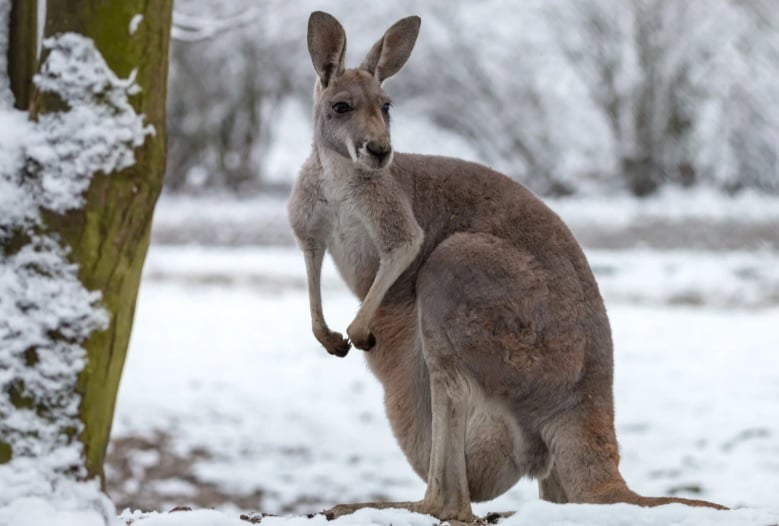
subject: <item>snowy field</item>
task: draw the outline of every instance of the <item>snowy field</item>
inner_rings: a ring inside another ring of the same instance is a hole
[[[209,525],[248,524],[237,519],[239,513],[260,512],[290,515],[315,512],[338,503],[381,499],[410,500],[421,498],[425,487],[411,470],[394,441],[383,413],[381,390],[356,349],[343,360],[328,355],[310,334],[303,259],[292,246],[186,246],[156,244],[150,250],[139,300],[136,323],[118,401],[109,469],[109,492],[126,520],[140,517],[135,509],[166,511],[179,505],[223,510],[227,514],[177,513],[152,516],[145,525],[191,524],[196,515]],[[712,500],[737,510],[723,513],[672,506],[657,511],[630,507],[556,506],[538,502],[535,483],[524,481],[495,501],[475,506],[476,513],[519,510],[506,524],[778,524],[779,516],[779,252],[773,249],[729,251],[662,251],[646,248],[587,250],[605,296],[615,337],[617,425],[623,473],[632,488],[646,495],[674,495]],[[325,314],[333,328],[343,331],[358,307],[329,265],[323,279]],[[337,521],[341,524],[430,524],[429,519],[400,512],[367,512],[360,517]],[[161,224],[170,224],[176,214],[162,204]],[[263,524],[286,523],[288,519],[265,518]]]

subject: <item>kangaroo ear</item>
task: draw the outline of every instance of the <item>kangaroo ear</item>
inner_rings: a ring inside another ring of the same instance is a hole
[[[307,44],[314,68],[323,86],[326,87],[334,77],[344,72],[344,57],[346,45],[346,36],[343,27],[332,15],[321,11],[311,12],[308,23]]]
[[[414,46],[420,29],[421,19],[417,16],[411,16],[400,20],[390,27],[381,39],[374,44],[360,67],[368,71],[381,83],[386,79],[398,72],[407,61]]]

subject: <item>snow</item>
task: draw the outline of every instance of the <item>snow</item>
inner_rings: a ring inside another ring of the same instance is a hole
[[[24,113],[12,110],[0,110],[0,208],[3,212],[0,222],[0,237],[5,237],[15,225],[30,224],[35,221],[37,214],[33,196],[24,185],[21,171],[24,161],[24,145],[34,139],[32,126],[27,119]]]
[[[40,90],[56,92],[70,107],[69,111],[43,114],[39,118],[38,127],[46,140],[28,147],[28,155],[43,167],[40,173],[42,190],[40,206],[59,212],[83,205],[82,194],[88,186],[93,174],[99,172],[110,174],[134,164],[134,149],[144,142],[146,135],[155,133],[153,127],[144,125],[143,116],[137,115],[128,100],[128,96],[138,93],[139,89],[134,80],[135,72],[127,79],[120,79],[110,70],[91,40],[77,34],[71,33],[44,40],[43,47],[49,49],[48,59],[34,79]]]
[[[92,331],[103,328],[107,322],[107,313],[95,308],[100,295],[86,291],[78,280],[76,266],[68,264],[63,250],[50,239],[41,238],[12,255],[2,256],[0,268],[0,310],[3,314],[3,323],[0,327],[0,342],[3,351],[0,384],[5,392],[18,389],[20,396],[30,400],[28,408],[15,407],[10,398],[0,398],[0,411],[4,416],[0,426],[0,434],[13,448],[13,457],[39,459],[44,471],[51,469],[63,472],[78,464],[78,457],[69,447],[70,440],[62,431],[67,428],[80,429],[78,418],[78,399],[72,395],[78,375],[84,365],[84,352],[80,345]],[[5,466],[0,467],[0,481],[8,483],[8,487],[18,486],[19,477],[26,478],[29,474],[13,468],[13,460],[9,472]],[[0,503],[29,494],[24,488],[18,494],[12,489],[0,497]],[[43,413],[35,410],[36,404],[45,404],[51,411]],[[51,340],[50,333],[61,333],[62,338]],[[43,478],[40,483],[42,491],[49,485]],[[27,366],[32,361],[36,367]]]
[[[573,526],[587,524],[596,524],[600,526],[651,526],[655,525],[674,526],[695,526],[712,525],[743,526],[766,525],[776,521],[779,516],[775,511],[758,509],[754,510],[738,510],[723,512],[707,509],[691,509],[679,504],[670,505],[653,509],[649,509],[620,504],[610,506],[578,505],[556,506],[547,502],[536,501],[525,505],[517,515],[501,523],[504,526]]]
[[[704,305],[721,309],[770,307],[779,301],[779,254],[774,251],[657,251],[646,248],[628,250],[587,249],[587,256],[598,280],[602,293],[613,300],[640,305]],[[217,248],[193,245],[189,246],[156,246],[150,255],[145,270],[147,279],[184,284],[190,283],[201,284],[206,283],[284,291],[290,287],[301,288],[306,285],[302,259],[296,251],[286,247],[250,247]],[[340,289],[342,285],[334,266],[324,265],[322,286],[326,289]]]
[[[779,301],[779,254],[775,251],[737,251],[717,252],[680,250],[660,253],[647,249],[630,250],[588,250],[589,261],[595,272],[602,292],[611,299],[639,304],[664,305],[668,304],[685,305],[704,304],[709,307],[728,308],[736,307],[743,308],[770,307]]]
[[[413,513],[406,510],[398,509],[383,510],[365,509],[360,510],[349,516],[340,517],[332,521],[328,521],[323,515],[318,515],[311,518],[303,517],[278,517],[268,516],[262,517],[262,524],[270,526],[369,526],[373,525],[394,526],[427,526],[436,525],[440,522],[432,517]],[[122,519],[135,519],[140,526],[246,526],[249,522],[214,511],[208,510],[199,510],[191,512],[178,512],[163,514],[146,514],[125,512],[121,515]]]
[[[14,499],[6,506],[0,507],[0,526],[45,526],[49,525],[64,526],[121,526],[115,515],[114,508],[110,501],[101,491],[97,482],[79,482],[62,480],[55,499],[51,494],[44,496],[28,496]]]
[[[338,503],[376,499],[414,500],[422,497],[425,487],[408,466],[393,438],[383,412],[381,389],[355,349],[342,361],[324,353],[310,333],[303,260],[294,247],[190,247],[154,245],[150,250],[138,305],[136,323],[118,401],[114,437],[169,435],[170,448],[192,463],[187,480],[197,485],[213,484],[231,496],[258,495],[250,507],[222,506],[221,512],[158,513],[136,523],[150,526],[173,524],[233,524],[237,514],[258,511],[287,515],[263,520],[263,524],[313,524],[310,520],[288,514],[315,512]],[[775,481],[779,463],[775,403],[779,396],[775,351],[779,346],[779,305],[775,297],[756,301],[753,294],[762,287],[734,279],[734,272],[745,265],[754,268],[757,281],[776,288],[777,253],[736,253],[723,257],[707,252],[655,252],[644,250],[587,250],[605,294],[615,336],[617,428],[622,450],[622,471],[633,489],[648,495],[676,495],[713,500],[738,509],[725,513],[674,506],[647,510],[630,506],[557,506],[537,501],[536,485],[524,480],[496,501],[474,506],[477,513],[518,509],[518,515],[501,524],[722,524],[767,525],[779,520]],[[325,313],[332,328],[343,330],[357,310],[357,302],[349,295],[329,260],[323,274]],[[364,516],[341,523],[404,524],[406,520],[426,520],[396,511],[366,511]],[[674,281],[675,265],[699,270],[700,278],[688,284],[699,300],[681,304],[675,299],[687,278]],[[178,493],[175,481],[159,510],[193,502],[191,486]]]
[[[129,24],[129,32],[131,35],[135,34],[140,25],[144,18],[142,14],[135,14],[132,18]]]
[[[79,482],[85,475],[81,443],[75,438],[82,429],[78,414],[80,399],[75,389],[79,374],[85,365],[83,343],[92,332],[106,328],[110,315],[99,306],[100,293],[86,290],[78,278],[78,267],[68,261],[68,248],[41,229],[39,210],[43,208],[62,214],[83,204],[82,195],[95,172],[111,173],[134,163],[133,148],[141,144],[152,129],[143,125],[143,118],[135,114],[126,97],[139,91],[132,78],[123,81],[112,74],[90,40],[75,34],[63,34],[44,42],[50,53],[35,80],[41,92],[53,92],[68,106],[68,111],[40,115],[37,123],[29,123],[23,113],[3,107],[0,114],[0,182],[0,239],[4,242],[0,257],[0,393],[0,435],[5,456],[12,457],[0,467],[0,525],[29,526],[56,517],[57,523],[77,526],[115,522],[114,509],[96,482]],[[27,241],[21,247],[13,248],[12,238]]]
[[[7,54],[9,34],[9,26],[6,22],[9,18],[11,7],[11,0],[0,0],[0,30],[0,72],[7,72]],[[0,108],[10,108],[13,104],[13,96],[10,90],[10,85],[8,76],[4,74],[0,74]]]
[[[601,506],[589,505],[556,505],[540,501],[526,503],[517,514],[499,522],[503,526],[571,526],[596,524],[600,526],[654,526],[660,524],[667,526],[749,526],[770,524],[777,519],[777,515],[768,510],[736,510],[724,513],[713,510],[690,509],[682,505],[670,505],[655,510],[626,505]],[[263,517],[261,523],[270,526],[321,526],[325,525],[340,526],[427,526],[439,524],[437,520],[428,516],[410,513],[404,510],[378,510],[367,509],[328,522],[321,514],[312,518],[296,517]],[[247,522],[209,510],[145,515],[124,513],[122,519],[135,518],[141,526],[246,526]]]

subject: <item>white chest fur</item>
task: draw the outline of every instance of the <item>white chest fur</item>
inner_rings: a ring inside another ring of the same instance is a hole
[[[330,229],[327,241],[327,249],[334,261],[342,277],[355,295],[362,299],[373,281],[379,265],[379,254],[362,217],[353,203],[350,185],[354,178],[354,170],[352,161],[336,154],[320,152],[320,157],[322,169],[320,187],[324,201],[320,203],[325,210]]]
[[[358,216],[348,207],[341,206],[334,215],[331,232],[328,241],[328,251],[333,259],[342,277],[355,295],[362,299],[373,281],[379,266],[379,257],[373,241],[369,237],[367,229]]]

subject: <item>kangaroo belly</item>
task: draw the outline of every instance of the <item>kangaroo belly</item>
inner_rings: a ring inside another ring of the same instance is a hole
[[[470,409],[466,433],[466,461],[470,495],[473,501],[490,500],[502,494],[515,484],[522,476],[542,477],[547,474],[551,466],[550,456],[546,447],[539,436],[530,434],[523,428],[515,415],[502,401],[486,399],[476,388],[470,397]]]
[[[547,475],[551,466],[550,454],[539,437],[535,437],[523,430],[515,417],[497,401],[489,401],[477,394],[471,402],[466,434],[465,451],[469,492],[472,501],[483,501],[493,499],[507,491],[523,476],[542,478]],[[426,480],[430,457],[431,443],[430,420],[415,423],[418,427],[410,426],[406,418],[393,418],[389,410],[391,424],[401,447],[416,473]]]
[[[505,492],[524,476],[539,478],[546,476],[551,466],[551,458],[540,437],[526,431],[510,408],[501,400],[487,398],[478,386],[473,385],[468,393],[468,414],[465,449],[468,482],[471,500],[476,501],[490,500]],[[397,441],[415,472],[423,479],[427,479],[432,443],[432,419],[430,403],[430,388],[425,364],[420,352],[412,352],[415,347],[412,339],[406,340],[406,348],[395,339],[386,347],[379,346],[366,355],[370,366],[384,386],[387,415]],[[382,343],[382,338],[377,334],[377,340]]]

